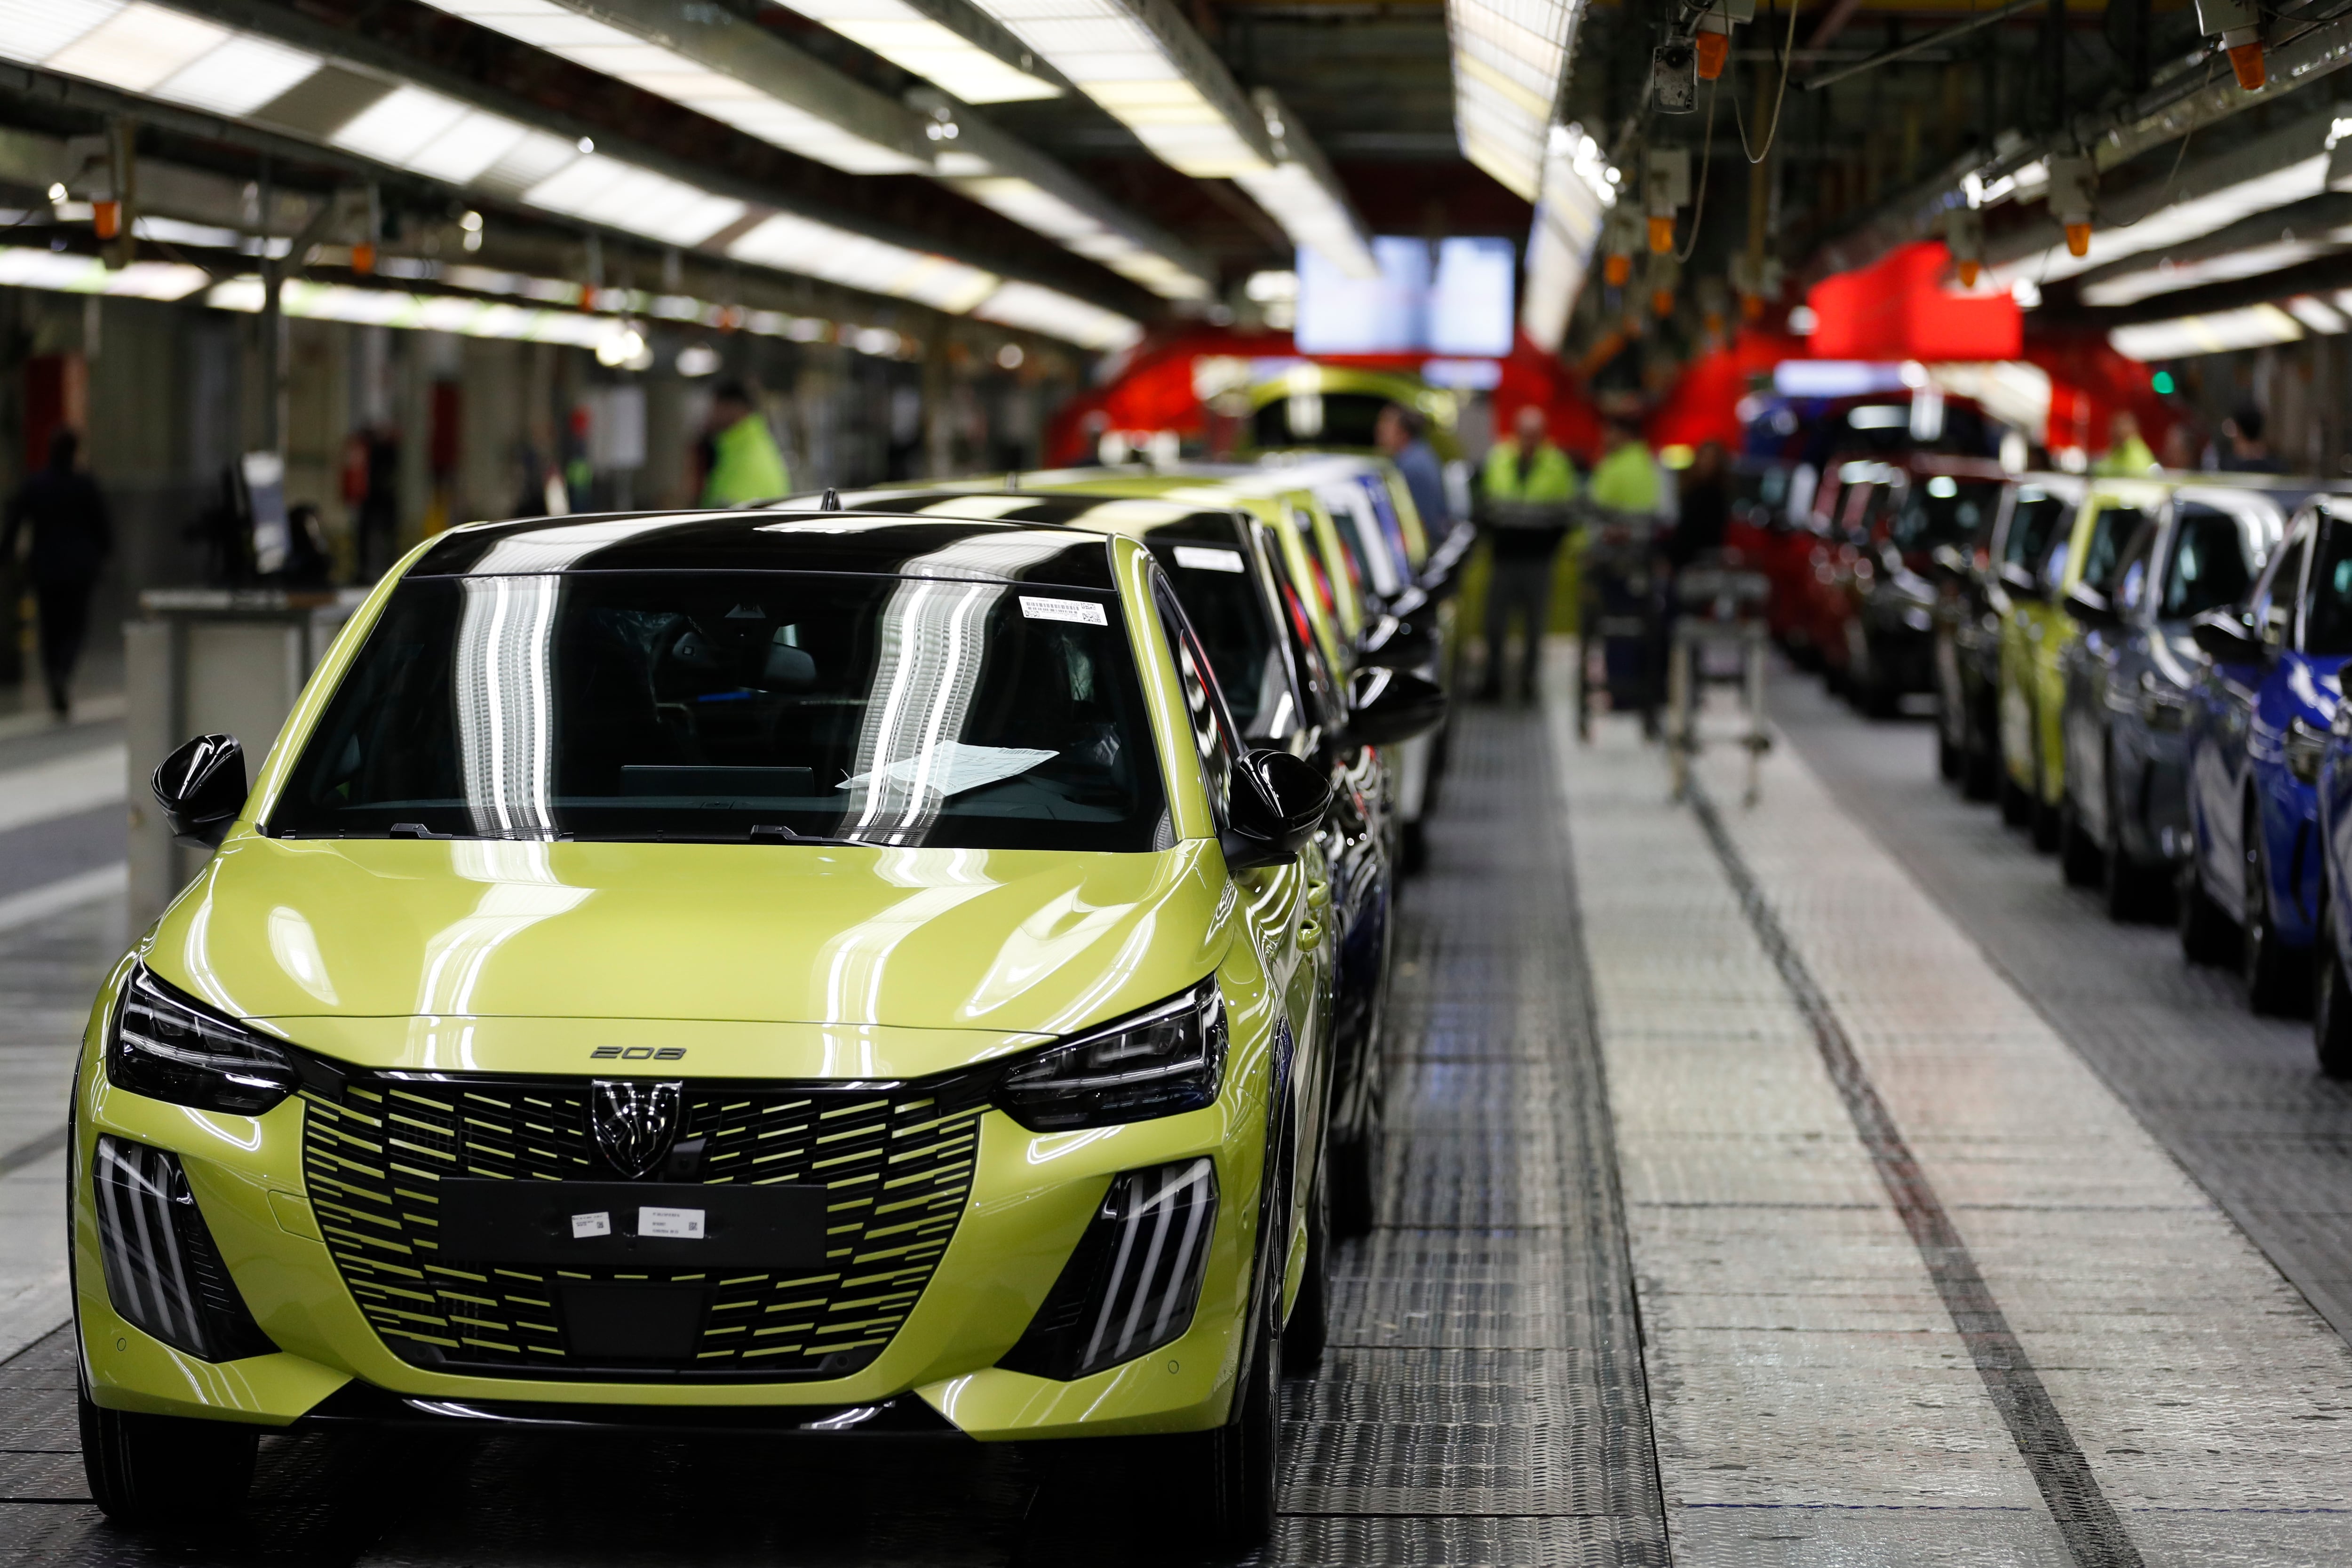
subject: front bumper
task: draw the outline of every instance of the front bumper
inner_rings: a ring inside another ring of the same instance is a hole
[[[107,1082],[100,1037],[114,986],[95,1011],[76,1086],[73,1235],[78,1331],[90,1394],[101,1406],[284,1426],[299,1422],[613,1426],[616,1410],[645,1412],[618,1425],[822,1433],[944,1428],[982,1440],[1206,1429],[1225,1419],[1244,1337],[1267,1121],[1270,1026],[1238,1005],[1224,1090],[1217,1104],[1198,1111],[1118,1127],[1040,1135],[992,1108],[978,1110],[969,1191],[928,1281],[877,1354],[847,1374],[778,1381],[645,1381],[435,1370],[395,1353],[354,1294],[321,1226],[330,1204],[308,1179],[304,1134],[316,1108],[299,1094],[259,1117],[200,1111],[128,1093]],[[1182,1336],[1138,1359],[1066,1383],[999,1367],[1045,1300],[1118,1173],[1205,1155],[1213,1162],[1220,1194],[1198,1304]],[[109,1299],[90,1181],[97,1139],[107,1134],[174,1153],[222,1262],[276,1353],[206,1363],[139,1329]]]

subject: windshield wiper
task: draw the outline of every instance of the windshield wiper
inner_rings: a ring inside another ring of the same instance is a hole
[[[871,841],[858,838],[806,835],[782,824],[758,824],[749,828],[748,838],[754,843],[782,843],[824,847],[870,847]]]

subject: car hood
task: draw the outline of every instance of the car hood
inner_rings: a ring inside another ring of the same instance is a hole
[[[370,1065],[577,1072],[593,1060],[627,1060],[630,1069],[834,1077],[907,1077],[1000,1054],[1160,1000],[1215,967],[1226,926],[1222,865],[1205,840],[1156,854],[764,846],[381,840],[289,841],[241,836],[224,847],[157,925],[144,953],[158,975],[224,1010],[329,1054]]]

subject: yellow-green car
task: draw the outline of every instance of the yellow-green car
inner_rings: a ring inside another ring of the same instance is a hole
[[[1433,386],[1417,375],[1396,372],[1302,362],[1247,387],[1250,446],[1266,451],[1297,448],[1370,451],[1377,447],[1375,433],[1381,410],[1391,403],[1413,410],[1427,418],[1430,441],[1442,458],[1451,461],[1462,456],[1457,431],[1462,405],[1455,393]]]
[[[428,542],[375,591],[320,667],[249,790],[235,741],[201,737],[156,773],[174,832],[218,851],[111,973],[91,1013],[73,1092],[72,1242],[86,1458],[93,1497],[129,1521],[215,1510],[243,1497],[259,1431],[336,1425],[912,1433],[993,1440],[1170,1433],[1138,1463],[1191,1471],[1205,1521],[1230,1545],[1270,1524],[1283,1343],[1318,1350],[1325,1292],[1306,1273],[1320,1167],[1331,1005],[1327,873],[1315,842],[1328,781],[1289,753],[1244,751],[1201,649],[1148,549],[1129,538],[987,521],[769,510],[478,524]]]
[[[2048,851],[2057,848],[2064,793],[2063,680],[2061,656],[2080,633],[2064,606],[2065,596],[2080,584],[2105,592],[2126,543],[2163,503],[2167,487],[2159,482],[2117,479],[2082,480],[2057,475],[2035,475],[2033,485],[2073,504],[2073,518],[2036,562],[2004,563],[2000,568],[1998,708],[2003,771],[2000,790],[2002,816],[2013,826],[2029,826],[2036,847]]]

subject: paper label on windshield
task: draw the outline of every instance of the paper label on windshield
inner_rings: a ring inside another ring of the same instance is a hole
[[[595,1212],[571,1215],[571,1227],[573,1239],[609,1236],[612,1229],[609,1212]]]
[[[926,787],[950,796],[1018,775],[1058,754],[1054,750],[985,746],[946,741],[913,757],[900,759],[878,770],[882,776],[908,787]],[[866,773],[845,781],[841,789],[870,788],[876,774]]]
[[[702,1239],[705,1235],[705,1211],[698,1208],[646,1207],[638,1210],[637,1235],[642,1238]]]
[[[1246,569],[1240,552],[1222,548],[1178,545],[1171,552],[1176,563],[1184,568],[1241,574]]]
[[[1022,595],[1020,601],[1024,616],[1027,618],[1066,622],[1101,626],[1107,626],[1107,618],[1102,605],[1096,602]]]

